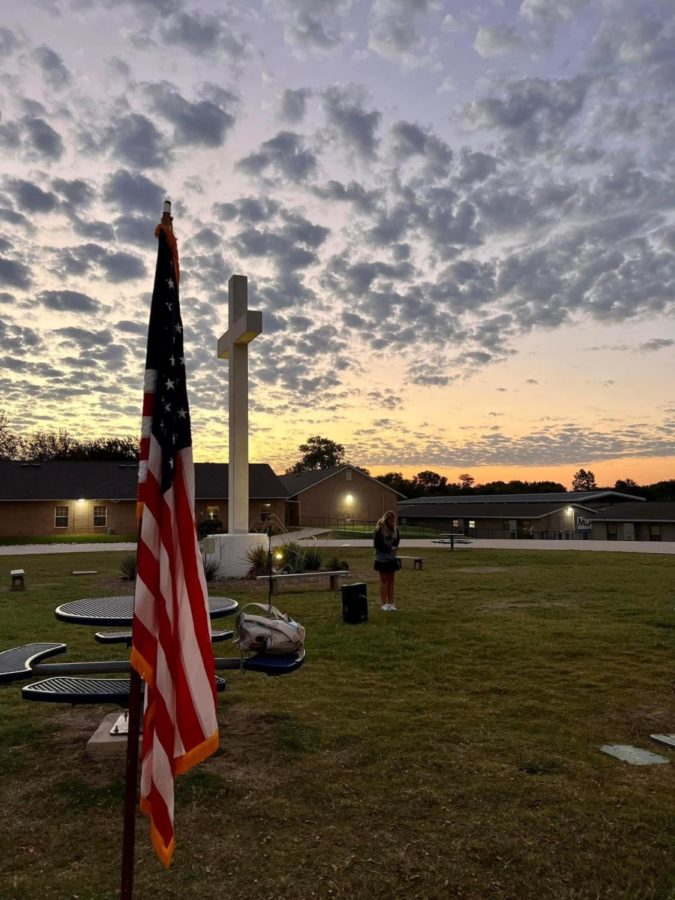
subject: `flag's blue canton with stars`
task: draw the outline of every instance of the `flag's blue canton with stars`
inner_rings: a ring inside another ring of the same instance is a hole
[[[176,452],[191,445],[191,430],[186,385],[186,378],[183,348],[183,327],[180,313],[178,281],[173,254],[164,232],[159,232],[158,257],[153,294],[149,327],[146,368],[157,372],[152,422],[152,433],[162,448],[162,492],[167,490],[173,479]]]

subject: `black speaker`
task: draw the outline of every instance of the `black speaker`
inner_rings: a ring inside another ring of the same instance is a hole
[[[367,585],[364,583],[355,583],[341,586],[342,595],[343,622],[350,624],[357,624],[368,621]]]

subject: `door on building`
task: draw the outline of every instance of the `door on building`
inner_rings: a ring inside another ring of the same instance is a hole
[[[73,530],[75,534],[87,533],[89,526],[89,504],[85,501],[78,501],[74,504],[73,517]]]

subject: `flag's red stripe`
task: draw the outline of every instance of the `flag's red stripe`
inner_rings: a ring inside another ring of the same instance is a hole
[[[145,504],[148,508],[150,514],[156,523],[160,523],[162,514],[161,506],[162,502],[162,496],[160,484],[155,474],[149,468],[142,499]]]
[[[203,665],[214,686],[214,700],[215,698],[215,672],[213,658],[213,649],[210,637],[210,626],[208,614],[208,603],[203,576],[203,565],[196,537],[196,527],[193,514],[193,504],[188,494],[184,480],[183,459],[180,453],[176,461],[178,470],[174,485],[174,494],[178,521],[185,524],[178,528],[178,536],[188,590],[195,633]]]

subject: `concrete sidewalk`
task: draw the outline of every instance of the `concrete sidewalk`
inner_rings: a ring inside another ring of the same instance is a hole
[[[465,552],[477,549],[569,551],[629,552],[667,554],[675,554],[675,542],[564,540],[473,539],[471,544],[455,544],[453,551],[449,544],[435,542],[430,538],[416,539],[402,537],[400,546],[400,550],[409,549],[434,548],[446,550],[450,552],[460,551]],[[372,549],[371,539],[337,540],[317,539],[311,541],[319,547],[334,547]]]
[[[49,554],[80,553],[115,551],[125,551],[131,553],[136,551],[136,543],[85,543],[81,544],[33,544],[0,546],[0,556],[42,555]]]
[[[461,551],[465,552],[476,549],[570,551],[625,552],[659,554],[675,554],[675,542],[564,540],[472,539],[472,544],[456,544],[453,551],[449,544],[436,543],[430,538],[416,539],[403,537],[401,541],[400,550],[411,549],[436,548],[450,552]],[[0,556],[12,556],[117,551],[136,552],[136,543],[88,543],[84,544],[41,544],[0,546]],[[363,539],[344,539],[330,540],[316,536],[327,533],[325,529],[307,529],[301,531],[275,536],[272,544],[283,543],[290,540],[325,548],[351,548],[372,549],[372,541],[370,537]]]

